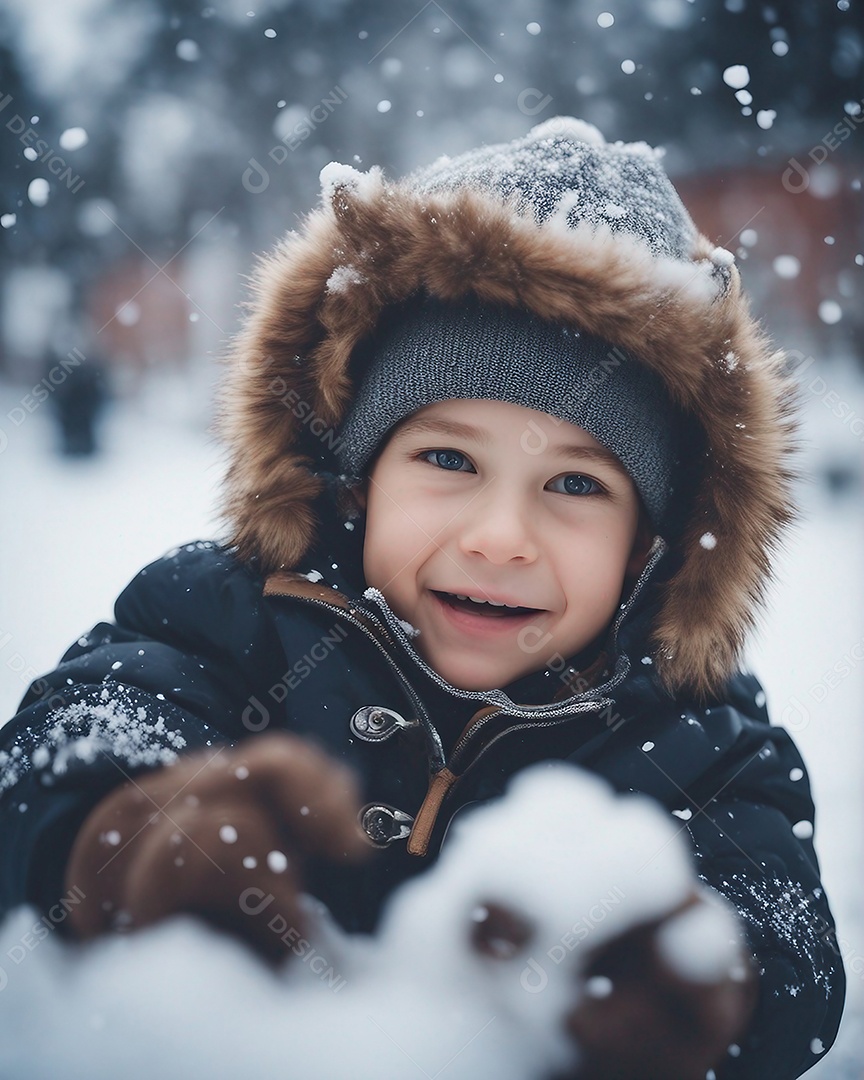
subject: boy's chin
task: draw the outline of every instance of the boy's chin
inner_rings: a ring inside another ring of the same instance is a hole
[[[434,670],[451,685],[457,689],[478,692],[500,689],[536,669],[522,670],[515,667],[508,669],[504,667],[486,668],[476,663],[476,656],[474,663],[448,663],[438,658],[437,663],[434,658],[423,657]]]

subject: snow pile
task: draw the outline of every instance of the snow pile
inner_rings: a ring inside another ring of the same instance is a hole
[[[0,932],[0,1074],[23,1080],[99,1080],[204,1077],[212,1080],[252,1074],[308,1080],[332,1080],[332,1076],[401,1080],[417,1071],[433,1077],[444,1071],[450,1080],[536,1080],[574,1065],[574,1048],[564,1036],[562,1020],[584,993],[611,992],[583,975],[594,951],[615,936],[680,906],[694,886],[688,851],[665,813],[645,796],[616,797],[603,782],[568,765],[535,766],[516,777],[504,799],[464,812],[450,832],[439,864],[394,893],[377,938],[346,937],[319,911],[281,974],[266,968],[243,946],[184,915],[155,928],[85,946],[64,944],[54,932],[32,933],[39,917],[29,908],[13,913]],[[729,950],[730,917],[719,901],[716,910],[681,916],[667,924],[665,953],[692,978],[709,980],[723,972]],[[252,888],[239,901],[252,917],[267,918],[267,898]],[[693,940],[705,954],[693,971]]]

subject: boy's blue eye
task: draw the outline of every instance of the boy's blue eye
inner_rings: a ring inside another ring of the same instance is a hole
[[[434,456],[434,463],[443,469],[450,471],[462,471],[462,466],[469,461],[465,455],[460,452],[452,450],[433,450],[422,453],[421,457],[428,461],[431,456]]]
[[[550,485],[561,484],[560,488],[551,488],[559,493],[574,495],[588,495],[601,494],[604,490],[598,482],[589,477],[579,474],[569,474],[550,481]]]

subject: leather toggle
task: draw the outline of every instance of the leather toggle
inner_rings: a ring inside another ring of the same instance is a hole
[[[363,741],[370,742],[383,742],[399,731],[419,727],[419,720],[407,720],[397,712],[385,707],[368,705],[360,708],[352,715],[350,723],[350,729],[355,736]]]
[[[371,843],[376,847],[385,848],[395,841],[404,839],[409,836],[414,819],[409,815],[391,805],[380,803],[371,803],[361,809],[359,816],[361,826]]]

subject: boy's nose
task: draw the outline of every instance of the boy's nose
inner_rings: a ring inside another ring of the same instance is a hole
[[[455,520],[459,537],[459,547],[464,554],[480,554],[492,563],[505,564],[515,559],[526,563],[535,561],[538,556],[538,548],[534,539],[527,508],[518,506],[516,500],[498,496],[480,500],[474,505],[466,508]]]

